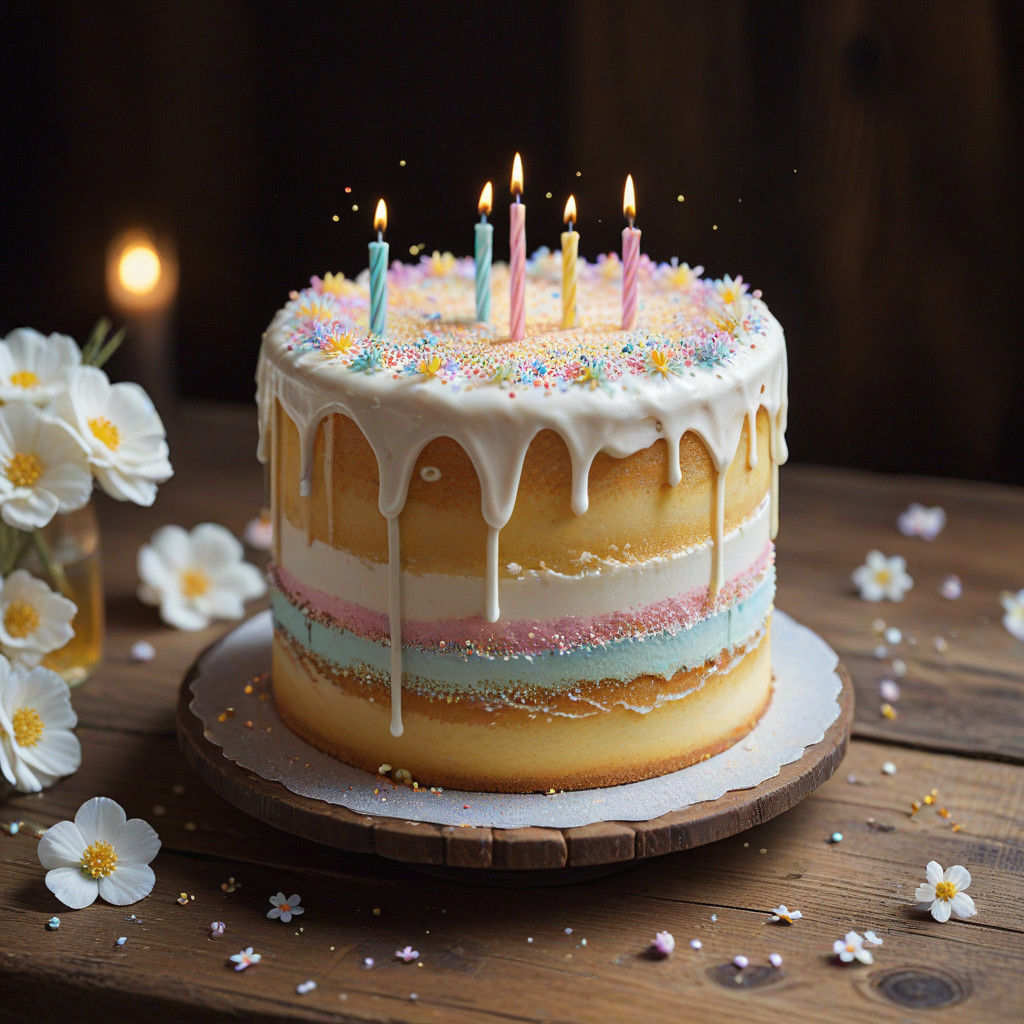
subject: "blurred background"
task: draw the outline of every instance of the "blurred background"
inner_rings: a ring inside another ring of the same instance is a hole
[[[23,324],[84,338],[100,313],[131,322],[136,338],[111,371],[139,376],[167,404],[176,396],[251,402],[259,335],[290,290],[328,269],[353,275],[364,267],[375,199],[389,202],[391,253],[470,252],[477,195],[487,178],[496,186],[495,258],[508,255],[503,212],[512,154],[524,154],[530,247],[557,246],[565,197],[573,191],[580,206],[581,252],[592,258],[618,244],[623,178],[634,174],[645,251],[658,261],[676,256],[715,275],[742,273],[764,296],[786,329],[791,365],[790,447],[794,460],[1024,483],[1024,330],[1021,326],[1024,9],[1011,2],[817,2],[601,0],[437,3],[246,3],[231,1],[45,3],[13,1],[0,5],[0,61],[7,137],[0,166],[0,334]],[[141,229],[157,245],[161,269],[136,252],[127,293],[106,279],[114,241]]]

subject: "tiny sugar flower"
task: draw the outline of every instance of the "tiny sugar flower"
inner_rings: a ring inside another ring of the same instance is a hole
[[[293,917],[304,913],[305,908],[300,905],[300,896],[296,894],[286,898],[282,891],[268,899],[273,908],[265,915],[271,919],[279,919],[284,923],[289,923]]]
[[[159,606],[161,618],[171,626],[184,630],[204,629],[214,618],[239,619],[244,615],[244,602],[262,595],[266,588],[262,574],[255,566],[243,561],[243,547],[225,527],[213,523],[202,523],[189,533],[179,526],[165,526],[155,531],[149,543],[140,548],[137,561],[140,584],[138,596],[144,603]]]
[[[400,950],[395,950],[395,957],[406,963],[412,962],[418,959],[420,955],[418,951],[408,945]]]
[[[675,940],[673,935],[667,931],[659,931],[651,944],[651,948],[653,952],[662,957],[667,957],[672,954],[675,948]]]
[[[897,525],[901,534],[908,537],[918,537],[927,541],[935,540],[946,524],[947,518],[944,509],[938,506],[932,507],[926,507],[916,502],[911,504],[898,518]]]
[[[0,582],[0,651],[13,662],[30,667],[38,665],[45,654],[63,647],[75,634],[71,624],[78,607],[73,602],[53,591],[41,580],[34,577],[24,569],[18,569]]]
[[[792,924],[794,921],[802,918],[802,912],[796,910],[790,911],[784,904],[772,909],[772,921],[778,923]]]
[[[77,772],[81,762],[81,746],[72,730],[77,724],[77,716],[71,706],[68,686],[60,676],[48,669],[39,666],[30,670],[12,664],[0,656],[0,773],[21,792],[38,792],[61,777]]]
[[[258,964],[262,960],[262,955],[255,952],[251,946],[229,957],[229,961],[235,965],[233,969],[237,972]]]
[[[930,861],[926,867],[926,882],[919,885],[915,893],[915,898],[923,909],[927,909],[937,922],[947,922],[952,913],[963,920],[977,914],[973,899],[964,892],[971,884],[971,876],[968,870],[960,865],[955,865],[945,870],[935,861]]]
[[[1014,594],[1008,591],[1001,594],[1000,599],[1004,612],[1002,622],[1007,631],[1017,639],[1024,642],[1024,588]]]
[[[855,931],[849,931],[842,940],[837,940],[833,946],[833,953],[841,963],[848,964],[854,961],[866,964],[873,964],[873,955],[870,950],[863,947],[866,940],[870,944],[881,945],[881,941],[876,938],[873,932],[868,932],[865,938]],[[874,941],[867,940],[867,936],[871,936]]]
[[[269,513],[264,512],[249,521],[246,525],[243,536],[246,544],[255,550],[266,551],[271,550],[273,533],[272,523]]]
[[[210,925],[210,938],[217,938],[223,936],[226,929],[226,924],[221,921],[213,921]]]
[[[73,339],[63,334],[52,334],[48,337],[30,328],[20,328],[11,332],[0,343],[0,402],[28,401],[40,406],[46,405],[65,387],[69,373],[81,363],[81,351]]]
[[[170,478],[173,472],[169,460],[164,426],[151,400],[142,387],[134,382],[111,384],[104,371],[93,365],[75,368],[65,390],[54,399],[53,411],[75,435],[86,454],[100,486],[113,498],[147,507],[153,505],[158,484]]]
[[[768,960],[770,965],[774,968],[780,968],[784,960],[780,954],[774,952],[769,955]]]
[[[742,954],[734,957],[732,962],[734,966],[741,970],[746,968],[749,964],[749,958]]]
[[[853,573],[851,578],[853,583],[858,589],[862,599],[875,602],[885,599],[896,601],[902,600],[904,593],[913,586],[913,581],[906,571],[906,561],[900,556],[888,557],[875,549],[868,553],[865,564],[857,568]]]
[[[959,576],[955,574],[948,574],[942,581],[940,585],[940,595],[947,600],[956,600],[960,598],[962,594],[962,582]]]
[[[77,510],[86,504],[92,491],[92,477],[86,457],[71,431],[63,424],[49,417],[32,404],[24,402],[12,402],[0,407],[0,516],[7,525],[23,531],[45,527],[56,514]]]
[[[160,841],[155,831],[144,821],[137,818],[128,820],[121,806],[108,797],[96,797],[82,804],[73,821],[62,821],[49,828],[39,841],[37,852],[40,861],[47,870],[46,885],[56,897],[72,909],[81,909],[92,904],[98,896],[117,906],[131,905],[151,893],[155,882],[154,872],[149,865],[160,849]]]

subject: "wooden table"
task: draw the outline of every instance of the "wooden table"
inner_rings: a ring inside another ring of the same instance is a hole
[[[999,591],[1024,586],[1024,491],[992,486],[795,467],[784,469],[778,604],[831,641],[856,679],[858,702],[854,741],[841,771],[811,798],[770,823],[712,846],[636,865],[618,874],[572,886],[480,888],[434,878],[378,857],[342,853],[297,839],[255,822],[213,795],[186,766],[173,731],[179,681],[195,655],[221,631],[174,633],[135,600],[134,551],[158,524],[216,519],[238,532],[262,501],[253,413],[221,407],[189,407],[171,429],[176,474],[150,511],[103,501],[109,623],[108,656],[101,670],[74,697],[83,749],[82,770],[41,795],[12,798],[3,806],[0,821],[21,817],[45,824],[69,817],[87,797],[107,794],[156,826],[163,843],[153,895],[134,907],[68,911],[47,892],[32,837],[0,836],[0,1020],[123,1021],[551,1021],[783,1020],[797,1022],[931,1019],[984,1021],[1021,1019],[1024,1002],[1024,646],[1000,626]],[[978,917],[939,925],[909,906],[928,859],[970,868]],[[850,594],[848,575],[871,547],[906,554],[916,586],[902,604],[869,605]],[[950,524],[932,544],[899,536],[894,518],[912,500],[945,506]],[[876,930],[885,940],[872,967],[838,967],[829,957],[832,941],[851,928]],[[907,662],[895,720],[881,716],[878,688],[895,656]],[[299,893],[308,911],[289,926],[265,918],[269,895]],[[901,628],[905,640],[880,661],[873,619]],[[658,962],[644,952],[656,930],[676,936],[676,954]],[[260,966],[235,974],[225,958],[249,944],[264,956]],[[781,902],[804,913],[792,927],[769,924],[768,910]],[[129,662],[130,644],[143,637],[155,645],[158,657],[147,665]],[[938,596],[939,583],[951,571],[963,577],[963,596],[955,602]],[[419,963],[402,964],[393,953],[409,943],[420,952]],[[934,789],[938,798],[912,816],[910,807]],[[209,939],[209,922],[226,921],[224,937]],[[765,966],[775,950],[785,958],[780,970]],[[751,960],[743,972],[730,965],[737,953]],[[62,917],[58,932],[44,928],[52,913]],[[307,978],[319,988],[296,994]]]

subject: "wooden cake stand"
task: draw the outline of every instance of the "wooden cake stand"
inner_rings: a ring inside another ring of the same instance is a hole
[[[819,743],[806,747],[801,758],[782,767],[779,774],[751,788],[729,791],[718,799],[695,804],[647,821],[608,821],[572,828],[529,827],[508,829],[470,826],[448,826],[363,814],[289,791],[280,783],[266,780],[225,757],[220,747],[205,737],[202,721],[188,708],[201,655],[181,684],[177,712],[179,742],[189,763],[218,794],[249,815],[283,830],[326,845],[360,853],[372,853],[432,871],[472,880],[511,883],[561,882],[589,877],[627,866],[632,862],[688,849],[729,837],[784,813],[826,781],[838,767],[847,749],[854,706],[852,681],[841,662],[836,669],[842,681],[838,716]]]

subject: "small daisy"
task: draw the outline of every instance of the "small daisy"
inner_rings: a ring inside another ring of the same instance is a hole
[[[111,384],[103,370],[93,366],[84,366],[75,369],[64,392],[55,397],[53,411],[77,437],[102,488],[113,498],[147,507],[153,504],[158,485],[172,476],[164,426],[151,400],[142,387],[134,382]]]
[[[304,913],[305,908],[300,905],[300,896],[296,894],[286,898],[282,891],[268,899],[273,908],[265,915],[271,919],[279,919],[284,923],[289,923],[293,917]]]
[[[784,904],[772,909],[772,921],[778,923],[792,924],[794,921],[802,918],[802,912],[796,910],[790,911]]]
[[[875,602],[885,599],[896,601],[902,600],[904,593],[913,586],[913,581],[906,571],[906,560],[900,556],[888,557],[875,549],[868,553],[865,564],[857,568],[853,573],[851,578],[853,583],[858,589],[862,599]]]
[[[123,808],[109,797],[96,797],[82,804],[73,821],[62,821],[49,828],[40,839],[37,851],[40,862],[47,871],[45,884],[56,897],[72,909],[81,909],[90,905],[99,897],[116,906],[131,905],[151,893],[156,876],[149,865],[162,845],[156,833],[142,818],[127,819]]]
[[[659,931],[651,944],[651,949],[657,954],[662,957],[667,957],[672,954],[675,948],[675,940],[673,935],[667,931]]]
[[[864,947],[865,940],[874,945],[882,945],[881,940],[877,939],[873,932],[869,932],[863,937],[855,931],[849,931],[842,940],[837,940],[833,946],[833,953],[841,963],[847,964],[856,961],[866,964],[873,964],[873,953]]]
[[[926,867],[926,882],[919,885],[914,896],[923,909],[927,909],[937,922],[947,922],[952,914],[962,919],[974,916],[977,912],[973,899],[965,893],[971,882],[971,876],[968,870],[960,865],[955,865],[945,870],[935,861],[930,861]]]
[[[47,337],[30,328],[20,328],[11,332],[0,343],[0,402],[6,403],[26,400],[40,406],[48,404],[66,385],[70,372],[81,363],[81,351],[73,339],[65,335],[53,334]]]
[[[11,664],[0,656],[0,773],[21,792],[38,792],[62,777],[77,772],[81,762],[80,742],[72,731],[77,724],[77,716],[71,706],[69,689],[61,676],[41,666],[28,670]]]
[[[395,950],[395,957],[406,963],[412,962],[418,959],[420,955],[418,951],[408,945],[400,950]]]
[[[910,537],[918,537],[927,541],[935,540],[946,524],[947,518],[944,509],[938,506],[932,507],[926,507],[916,502],[911,504],[898,518],[897,525],[901,534]]]
[[[1014,594],[1008,591],[1001,593],[1000,598],[1004,613],[1002,620],[1003,625],[1016,639],[1024,641],[1024,588]]]
[[[77,611],[76,605],[65,597],[51,590],[46,584],[23,569],[18,569],[0,582],[0,649],[6,657],[19,664],[30,667],[39,664],[45,654],[61,648],[74,636],[72,621]]]
[[[229,957],[229,961],[235,965],[233,969],[237,972],[258,964],[262,960],[262,955],[255,952],[251,946]]]
[[[92,489],[92,478],[86,457],[70,430],[63,424],[51,418],[30,403],[12,402],[0,407],[0,515],[7,524],[23,531],[45,527],[56,514],[80,509],[88,502]]]
[[[243,547],[225,527],[213,523],[202,523],[189,533],[179,526],[163,526],[153,534],[150,543],[140,548],[137,561],[140,584],[138,596],[144,603],[159,606],[162,620],[176,628],[186,630],[204,629],[214,618],[239,619],[244,613],[245,601],[261,596],[266,588],[262,573],[254,565],[243,561]]]

